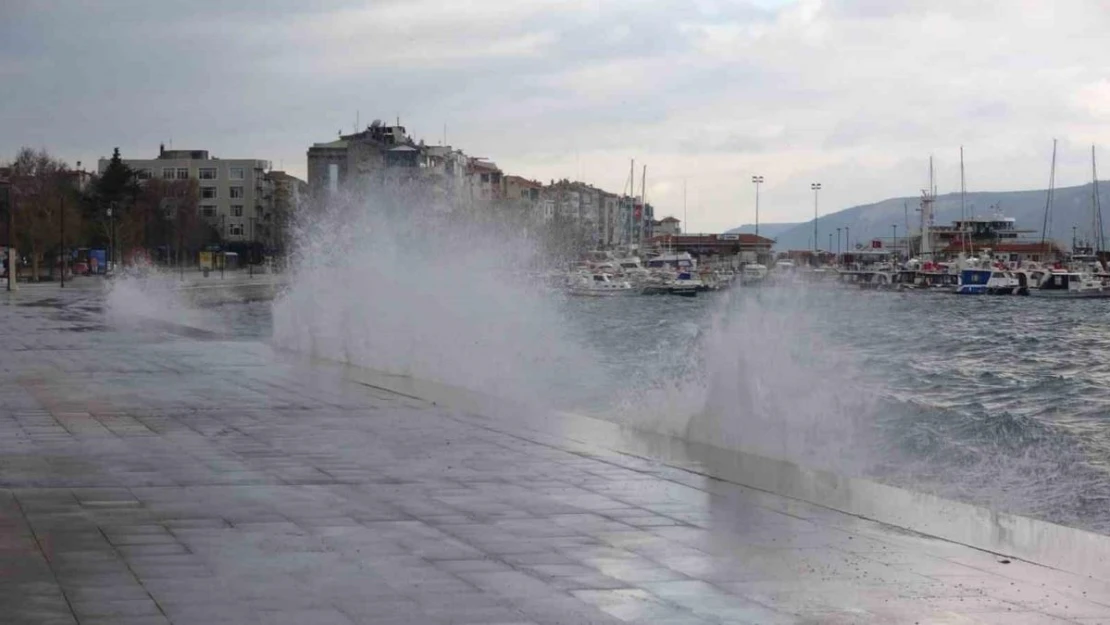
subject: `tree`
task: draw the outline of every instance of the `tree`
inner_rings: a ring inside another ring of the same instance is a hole
[[[128,245],[134,246],[134,239],[124,239],[125,245],[121,245],[120,231],[130,232],[134,230],[132,222],[139,218],[135,213],[135,205],[141,189],[138,172],[123,162],[118,147],[113,149],[113,154],[104,172],[99,175],[92,186],[90,196],[86,202],[86,215],[92,225],[92,239],[102,244],[112,236],[111,229],[113,221],[117,224],[116,239],[114,245],[119,249],[128,249]],[[110,207],[113,211],[113,216],[109,218],[107,212]]]
[[[54,251],[60,255],[64,250],[60,239],[63,214],[67,230],[71,233],[80,233],[82,222],[77,193],[70,170],[65,162],[50,155],[45,149],[37,150],[24,146],[18,152],[15,160],[10,164],[12,201],[15,213],[16,234],[15,240],[20,252],[30,256],[32,265],[32,280],[39,281],[41,265],[45,252]],[[71,235],[66,238],[66,248],[80,237]]]

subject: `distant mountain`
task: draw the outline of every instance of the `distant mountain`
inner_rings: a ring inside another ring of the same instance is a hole
[[[759,226],[759,235],[773,239],[779,235],[779,234],[789,230],[799,225],[798,223],[761,223]],[[755,224],[745,224],[727,231],[726,234],[755,233]]]
[[[877,203],[858,206],[821,216],[818,221],[818,244],[821,249],[829,248],[829,232],[833,233],[831,249],[836,250],[836,228],[842,228],[841,246],[844,250],[848,228],[853,243],[866,244],[874,238],[890,239],[895,225],[898,238],[905,237],[908,217],[910,234],[920,230],[919,197],[889,198]],[[965,197],[967,215],[987,217],[994,214],[992,207],[996,205],[1003,216],[1014,218],[1018,229],[1035,231],[1029,237],[1040,239],[1047,196],[1047,190],[1024,191],[967,193]],[[1055,189],[1049,237],[1070,248],[1074,225],[1079,239],[1091,238],[1093,217],[1092,204],[1092,184]],[[797,224],[760,224],[760,234],[776,238],[776,251],[812,249],[813,220]],[[934,224],[947,225],[961,217],[960,193],[939,195],[934,206]],[[1104,219],[1110,220],[1110,183],[1099,181],[1100,203],[1104,208]],[[1110,236],[1110,223],[1104,228]],[[771,228],[784,227],[777,231]]]

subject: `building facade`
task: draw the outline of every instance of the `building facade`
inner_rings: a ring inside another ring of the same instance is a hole
[[[221,159],[210,156],[207,150],[166,150],[162,146],[156,159],[123,159],[124,164],[135,170],[140,181],[153,179],[174,180],[196,180],[198,189],[198,210],[202,218],[216,228],[223,240],[247,242],[259,240],[259,225],[270,211],[272,199],[272,185],[267,175],[270,165],[269,161],[257,159]],[[98,171],[103,174],[111,160],[102,158],[98,162]]]

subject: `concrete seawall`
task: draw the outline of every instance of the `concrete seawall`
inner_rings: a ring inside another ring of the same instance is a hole
[[[434,402],[497,421],[499,428],[514,425],[533,434],[562,436],[600,447],[657,460],[698,473],[799,500],[1005,556],[1110,580],[1110,537],[870,481],[812,469],[788,461],[637,430],[597,418],[563,412],[553,413],[435,382],[347,366],[346,376],[366,385]]]

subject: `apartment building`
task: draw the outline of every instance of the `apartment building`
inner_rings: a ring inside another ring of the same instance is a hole
[[[140,180],[159,178],[167,180],[196,180],[198,188],[198,209],[202,217],[218,229],[225,241],[258,241],[262,224],[270,213],[273,186],[267,175],[270,165],[269,161],[257,159],[222,159],[210,156],[208,150],[167,150],[162,146],[156,159],[124,159],[124,163],[136,171]],[[109,159],[101,158],[98,162],[98,171],[102,173],[108,168]]]

